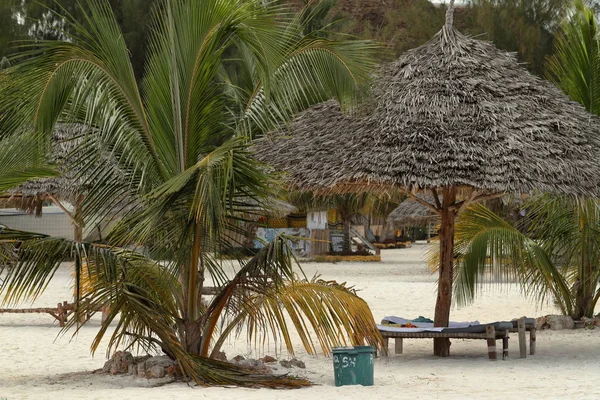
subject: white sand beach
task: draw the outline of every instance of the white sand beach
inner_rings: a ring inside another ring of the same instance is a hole
[[[89,373],[103,366],[106,357],[102,349],[93,359],[88,350],[99,324],[97,320],[83,328],[77,337],[57,337],[59,329],[56,321],[49,314],[0,314],[0,399],[169,399],[199,398],[212,399],[359,399],[374,398],[447,399],[484,398],[488,399],[545,398],[596,399],[600,397],[600,328],[537,332],[537,355],[520,360],[516,333],[510,339],[510,356],[508,360],[488,361],[485,340],[453,340],[450,357],[443,359],[432,357],[432,339],[404,340],[404,354],[375,359],[375,385],[371,387],[354,386],[334,387],[332,358],[307,355],[299,346],[296,356],[306,363],[306,369],[292,368],[292,374],[306,377],[316,384],[312,387],[292,391],[211,387],[207,388],[192,388],[184,383],[175,383],[154,387],[158,382],[129,376],[111,376]],[[302,266],[309,277],[318,272],[324,279],[333,279],[353,285],[370,306],[377,321],[390,314],[410,318],[420,316],[433,317],[436,281],[422,260],[426,246],[416,245],[409,249],[387,250],[382,253],[382,263],[307,263]],[[522,296],[517,286],[504,285],[488,288],[471,306],[452,310],[451,320],[478,320],[482,323],[516,318],[522,316],[535,317],[559,312],[550,304],[540,309]],[[70,300],[70,269],[66,266],[61,268],[45,293],[36,301],[35,306],[53,306],[59,301]],[[239,354],[257,358],[265,354],[275,355],[274,349],[251,353],[243,337],[223,348],[229,358]],[[287,358],[285,354],[277,354],[277,358]]]

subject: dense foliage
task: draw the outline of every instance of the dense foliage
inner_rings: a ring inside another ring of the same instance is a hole
[[[389,59],[426,42],[441,28],[444,19],[445,5],[435,5],[426,0],[284,0],[280,2],[298,10],[309,7],[315,11],[310,23],[304,29],[311,30],[327,27],[327,35],[338,34],[352,34],[362,38],[374,39],[383,43],[389,51],[379,56]],[[493,41],[498,48],[519,53],[520,58],[533,73],[542,74],[546,57],[552,54],[555,31],[565,15],[569,0],[476,0],[456,9],[455,26],[462,32]],[[67,35],[70,28],[48,10],[63,8],[77,18],[80,16],[76,0],[40,0],[4,0],[0,7],[0,58],[14,52],[14,41],[32,37],[38,39],[59,37],[63,34],[57,28],[65,28]],[[142,77],[144,57],[147,51],[147,37],[151,20],[150,10],[157,0],[109,0],[115,14],[131,56],[136,77]]]

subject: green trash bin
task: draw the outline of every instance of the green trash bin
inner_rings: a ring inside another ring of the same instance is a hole
[[[375,348],[372,346],[357,346],[353,347],[343,347],[333,348],[333,360],[334,368],[335,386],[352,385],[372,386],[374,381],[374,360]]]

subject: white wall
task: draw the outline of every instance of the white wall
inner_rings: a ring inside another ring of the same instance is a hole
[[[70,239],[74,239],[74,229],[69,217],[59,208],[54,206],[43,207],[42,217],[38,218],[16,209],[0,209],[0,224],[5,225],[12,229],[38,233]]]

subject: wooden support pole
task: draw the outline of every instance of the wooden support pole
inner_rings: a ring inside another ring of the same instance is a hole
[[[395,338],[395,354],[402,354],[403,352],[403,338]]]
[[[535,325],[531,328],[530,333],[530,355],[535,355],[536,351],[536,329]]]
[[[452,302],[452,296],[454,257],[454,240],[456,212],[450,208],[456,204],[457,187],[452,186],[443,189],[443,193],[440,228],[439,234],[440,250],[440,257],[438,286],[438,290],[434,316],[434,327],[447,327],[449,323],[449,319]],[[442,357],[449,357],[451,341],[447,338],[434,338],[434,355]]]
[[[519,318],[518,321],[518,334],[519,342],[520,358],[526,358],[527,354],[526,343],[526,333],[525,318]]]
[[[389,337],[383,337],[383,345],[382,352],[385,357],[389,356]]]
[[[502,338],[503,349],[502,358],[504,360],[508,359],[509,355],[508,349],[509,341],[509,330],[506,330],[504,335]]]
[[[64,327],[67,319],[67,315],[68,311],[66,302],[62,303],[59,302],[57,305],[57,313],[55,317],[58,321],[60,327]]]
[[[486,331],[488,350],[488,355],[490,360],[495,361],[497,360],[496,349],[496,338],[495,329],[493,325],[489,325],[486,327]]]

